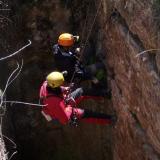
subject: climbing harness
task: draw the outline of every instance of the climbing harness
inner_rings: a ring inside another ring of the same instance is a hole
[[[76,111],[77,105],[75,100],[71,95],[72,87],[75,85],[72,83],[69,88],[69,90],[67,90],[66,95],[64,101],[66,105],[70,104],[72,108],[72,112],[70,118],[69,124],[74,127],[77,127],[78,125],[78,119]]]
[[[71,96],[69,104],[70,103],[71,103],[72,109],[72,115],[71,113],[69,124],[74,127],[77,127],[78,125],[78,119],[76,111],[76,107],[77,108],[75,99],[72,97]]]

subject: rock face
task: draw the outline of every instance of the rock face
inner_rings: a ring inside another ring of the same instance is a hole
[[[160,95],[159,88],[160,90],[159,63],[159,31],[158,20],[156,20],[156,13],[160,3],[157,1],[128,1],[121,0],[113,2],[103,1],[103,9],[101,12],[100,20],[102,31],[104,35],[103,43],[107,50],[106,54],[107,56],[106,61],[108,65],[113,98],[112,98],[113,106],[117,113],[118,117],[118,121],[114,133],[114,140],[113,159],[119,160],[130,159],[128,160],[137,159],[141,160],[144,159],[150,159],[154,160],[160,159],[159,136],[159,111]]]
[[[102,160],[111,159],[118,160],[160,160],[160,125],[159,121],[160,117],[160,111],[159,107],[160,101],[160,78],[159,29],[159,12],[160,4],[158,0],[146,0],[141,2],[134,0],[129,1],[125,0],[100,0],[92,1],[88,0],[80,1],[66,1],[52,0],[48,2],[48,0],[40,1],[37,0],[31,3],[21,4],[23,9],[23,33],[18,39],[26,39],[30,38],[33,42],[31,47],[21,56],[6,62],[7,71],[11,69],[15,66],[15,59],[24,58],[24,64],[23,71],[12,86],[8,94],[8,98],[37,103],[39,88],[46,75],[52,70],[53,61],[51,51],[53,43],[56,43],[58,35],[62,32],[72,32],[81,36],[83,45],[88,57],[95,56],[103,60],[106,65],[109,86],[112,90],[112,97],[111,101],[105,100],[104,103],[99,104],[92,101],[82,104],[89,108],[91,105],[93,110],[105,112],[115,111],[118,117],[118,121],[114,128],[104,126],[100,126],[81,124],[78,128],[74,128],[46,122],[40,114],[40,108],[22,105],[13,105],[9,110],[9,115],[11,120],[12,132],[18,145],[19,155],[18,159],[37,159],[41,160],[52,159],[75,159],[80,160],[84,159],[91,160],[97,159]],[[2,48],[1,51],[7,51]],[[86,59],[83,60],[87,63]]]

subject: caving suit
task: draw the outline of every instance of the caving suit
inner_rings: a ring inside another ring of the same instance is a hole
[[[98,70],[103,68],[104,70],[104,64],[100,63],[98,63],[84,67],[77,57],[76,53],[75,53],[71,51],[64,51],[63,47],[62,47],[57,44],[56,43],[53,47],[53,53],[55,62],[55,69],[56,69],[61,72],[66,70],[68,73],[65,79],[69,83],[72,78],[72,77],[74,73],[74,78],[77,79],[82,80],[80,81],[87,80],[92,80],[93,78],[93,77]]]
[[[42,85],[40,91],[40,98],[43,104],[45,105],[42,110],[43,115],[51,117],[53,120],[57,120],[61,123],[64,124],[68,124],[72,119],[73,113],[75,113],[78,120],[82,120],[88,122],[102,124],[111,124],[112,122],[112,116],[106,114],[93,112],[89,110],[85,110],[80,108],[74,107],[70,104],[66,104],[64,99],[65,95],[65,89],[64,87],[60,87],[55,90],[47,86],[47,82],[45,81]],[[76,100],[76,104],[77,104],[84,99],[89,98],[93,98],[95,97],[87,96],[80,96],[81,92],[80,94],[79,90],[75,90],[75,94],[73,91],[73,95]]]

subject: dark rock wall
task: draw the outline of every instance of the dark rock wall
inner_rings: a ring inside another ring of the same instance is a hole
[[[31,1],[24,2],[20,1],[18,2],[22,7],[17,12],[22,14],[21,19],[12,17],[18,24],[19,30],[10,33],[17,33],[9,39],[7,29],[0,38],[8,40],[7,44],[11,44],[9,50],[1,46],[1,50],[6,54],[15,50],[25,44],[28,38],[32,40],[32,46],[18,56],[4,63],[7,71],[1,70],[6,75],[2,81],[3,86],[8,74],[16,65],[15,60],[24,59],[24,64],[23,71],[10,88],[8,98],[14,100],[18,100],[37,103],[38,101],[39,88],[46,75],[52,70],[52,66],[54,62],[51,52],[52,44],[56,43],[58,35],[63,32],[72,32],[81,36],[81,43],[85,52],[84,61],[86,64],[90,61],[85,57],[99,57],[103,53],[104,57],[102,57],[107,69],[107,78],[109,86],[112,90],[112,101],[97,102],[89,101],[81,106],[108,113],[115,110],[118,116],[118,122],[114,128],[104,126],[90,125],[81,123],[78,128],[74,128],[46,122],[40,114],[40,108],[26,105],[12,105],[9,109],[9,116],[12,123],[10,132],[15,139],[18,146],[19,156],[17,159],[37,159],[41,160],[60,159],[76,159],[80,160],[84,159],[91,160],[97,159],[102,160],[108,159],[121,160],[156,160],[160,159],[159,124],[159,85],[159,62],[159,12],[160,4],[158,0],[146,1],[107,0],[92,1],[88,0],[82,1],[69,1],[57,0]],[[4,44],[5,40],[0,42]],[[5,47],[8,45],[0,45]]]
[[[13,131],[18,150],[17,159],[37,159],[42,160],[61,159],[75,159],[79,160],[86,159],[90,160],[97,159],[109,159],[112,157],[111,150],[111,128],[106,126],[102,126],[80,123],[78,128],[73,128],[69,125],[65,126],[60,126],[62,125],[47,122],[40,113],[41,108],[27,105],[13,104],[10,108],[11,116],[14,130]],[[21,57],[24,61],[23,69],[21,73],[14,83],[10,90],[9,99],[27,102],[38,103],[39,89],[47,74],[53,70],[54,62],[52,55],[52,45],[57,42],[57,39],[60,33],[73,31],[76,35],[79,31],[85,22],[84,18],[85,14],[81,11],[81,7],[77,8],[79,14],[75,15],[75,6],[79,6],[75,2],[54,0],[50,1],[45,1],[35,1],[32,3],[21,4],[23,13],[22,16],[24,27],[22,27],[22,32],[25,33],[23,39],[29,39],[32,41],[32,45],[28,49],[24,51]],[[82,104],[82,107],[107,113],[109,101],[99,102],[88,101],[87,104]],[[89,48],[87,52],[89,52],[92,48],[91,46],[96,43],[96,38],[88,43],[85,48]],[[84,44],[86,39],[86,34],[90,29],[86,26],[83,36]],[[87,19],[87,24],[91,27],[92,19]],[[94,9],[90,8],[92,18],[94,17]],[[80,26],[78,23],[77,18],[83,20]],[[82,7],[85,12],[87,6],[83,5]],[[94,8],[96,6],[92,4]]]

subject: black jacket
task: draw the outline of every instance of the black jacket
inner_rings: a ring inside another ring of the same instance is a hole
[[[83,78],[84,67],[82,65],[76,56],[76,54],[70,51],[65,52],[62,48],[57,44],[53,46],[53,52],[55,64],[56,69],[59,71],[67,71],[68,73],[65,79],[68,81],[70,81],[71,80],[74,73],[75,71],[75,77]]]

